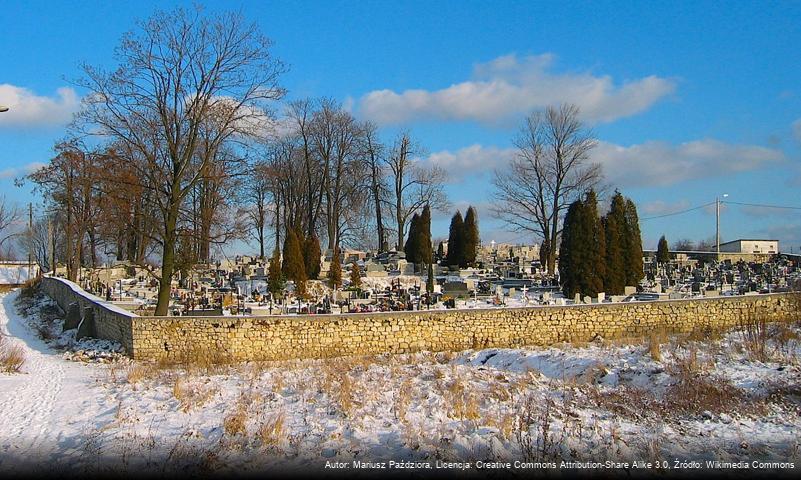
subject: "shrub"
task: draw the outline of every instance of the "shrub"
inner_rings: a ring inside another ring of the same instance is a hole
[[[25,361],[25,353],[23,348],[19,345],[12,345],[8,343],[4,337],[0,335],[0,369],[7,373],[19,373]]]
[[[763,318],[753,320],[746,320],[741,322],[740,336],[746,351],[751,359],[760,362],[765,362],[770,359],[769,346],[769,341],[770,335],[767,321]]]

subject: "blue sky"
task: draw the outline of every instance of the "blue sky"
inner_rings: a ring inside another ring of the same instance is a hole
[[[608,182],[636,201],[642,219],[713,202],[717,194],[728,193],[732,202],[801,206],[801,2],[422,2],[356,1],[261,2],[204,2],[208,10],[239,9],[275,42],[275,54],[291,67],[281,82],[289,91],[288,99],[325,96],[340,100],[358,116],[380,122],[388,142],[399,129],[408,129],[428,151],[424,161],[439,164],[453,173],[448,192],[455,206],[478,205],[483,240],[531,242],[535,239],[507,232],[489,214],[491,172],[513,156],[512,139],[525,112],[564,101],[578,103],[600,142],[591,156],[603,165]],[[0,8],[0,102],[13,108],[0,116],[0,188],[7,198],[24,204],[33,198],[28,187],[15,188],[12,180],[52,156],[51,148],[84,93],[69,82],[78,76],[80,63],[113,66],[113,49],[123,33],[157,9],[187,2],[5,1]],[[747,237],[779,238],[783,250],[801,251],[801,211],[725,205],[720,227],[724,240]],[[646,247],[654,247],[660,235],[698,240],[714,236],[714,209],[700,209],[690,213],[641,222]],[[444,213],[433,223],[434,237],[448,233]]]

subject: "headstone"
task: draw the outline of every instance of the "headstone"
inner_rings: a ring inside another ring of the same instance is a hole
[[[597,303],[601,303],[604,302],[605,298],[605,292],[599,292],[597,296]]]
[[[543,292],[542,295],[542,301],[545,302],[551,300],[552,296],[551,292]]]
[[[78,326],[78,331],[76,335],[76,340],[86,337],[95,337],[96,334],[93,309],[90,307],[84,308],[83,318]]]
[[[574,297],[574,303],[576,304],[580,304],[581,302],[581,297],[579,293],[576,293]]]
[[[703,292],[705,297],[718,297],[720,294],[720,292],[716,289],[712,290],[704,290]]]
[[[76,302],[74,302],[69,304],[63,327],[64,331],[77,328],[81,320],[81,316],[79,304]]]
[[[636,287],[630,286],[625,286],[624,289],[624,295],[629,296],[627,295],[631,295],[637,293],[637,291]]]
[[[588,304],[592,303],[592,298],[589,296],[584,296],[583,299],[583,303]]]

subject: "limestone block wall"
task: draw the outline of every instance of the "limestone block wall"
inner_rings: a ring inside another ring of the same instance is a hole
[[[61,309],[67,312],[71,303],[77,303],[82,317],[86,316],[87,309],[92,311],[93,327],[92,335],[96,338],[112,340],[120,343],[129,355],[134,355],[133,344],[132,319],[137,316],[85,291],[76,284],[63,278],[43,277],[41,284],[43,291],[57,302]]]
[[[507,309],[448,310],[362,314],[264,317],[135,317],[131,319],[134,358],[177,361],[200,356],[218,361],[275,360],[389,353],[404,353],[422,350],[437,351],[457,351],[471,348],[541,346],[567,341],[591,341],[598,336],[609,339],[644,335],[660,330],[670,333],[688,332],[703,328],[719,330],[734,327],[749,317],[776,320],[799,317],[799,303],[797,293],[701,299],[553,307],[534,307]]]
[[[799,294],[779,294],[666,301],[500,309],[445,310],[332,315],[238,317],[140,317],[83,291],[76,284],[62,279],[44,277],[42,288],[67,312],[71,303],[78,302],[81,312],[91,309],[94,319],[94,336],[120,342],[132,358],[172,361],[203,357],[218,361],[272,360],[429,351],[458,351],[471,348],[541,346],[568,341],[591,341],[599,336],[608,339],[648,335],[652,332],[684,333],[699,329],[721,330],[733,327],[748,319],[763,318],[770,320],[801,319]]]

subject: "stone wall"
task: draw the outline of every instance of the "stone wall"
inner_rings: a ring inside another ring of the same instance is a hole
[[[80,303],[81,313],[91,309],[95,323],[95,336],[120,342],[133,358],[173,361],[202,357],[218,361],[272,360],[429,351],[458,351],[471,348],[541,346],[570,341],[588,342],[599,336],[607,339],[644,336],[652,332],[684,333],[699,329],[722,330],[736,326],[746,319],[761,318],[772,320],[799,319],[799,294],[777,294],[684,300],[524,308],[451,310],[330,315],[239,317],[139,317],[87,293],[73,283],[62,279],[44,278],[42,287],[66,311],[73,302]]]
[[[92,323],[86,329],[92,337],[117,341],[125,348],[129,355],[134,355],[132,325],[132,319],[137,316],[133,314],[83,290],[76,284],[63,278],[43,277],[41,283],[43,291],[57,302],[64,312],[70,312],[72,304],[77,304],[76,314],[82,319]]]
[[[361,314],[242,318],[232,317],[173,317],[167,318],[137,317],[132,320],[134,357],[172,361],[178,361],[199,356],[216,360],[274,360],[388,353],[404,353],[422,350],[435,351],[457,351],[473,348],[548,345],[565,341],[591,341],[598,336],[609,339],[645,335],[655,331],[677,333],[706,328],[717,330],[733,327],[748,318],[785,319],[789,317],[798,318],[798,296],[787,294],[712,298],[708,299],[505,309],[449,310]]]

